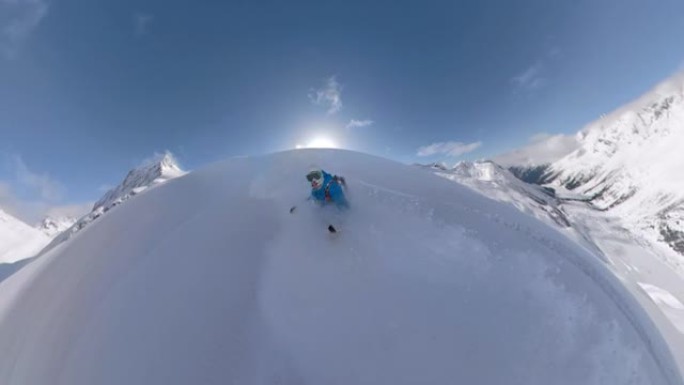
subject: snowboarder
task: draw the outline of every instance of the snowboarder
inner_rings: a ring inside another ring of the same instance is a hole
[[[343,187],[346,188],[346,182],[344,178],[336,175],[332,175],[321,169],[312,169],[306,176],[306,178],[311,184],[312,189],[310,198],[323,205],[331,203],[334,204],[339,208],[348,208],[349,206],[344,193]]]

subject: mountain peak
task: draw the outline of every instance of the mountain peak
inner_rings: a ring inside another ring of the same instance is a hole
[[[68,239],[74,234],[111,209],[145,190],[185,174],[172,154],[168,151],[162,154],[158,154],[151,158],[145,161],[139,166],[129,171],[121,184],[105,193],[102,198],[95,203],[91,212],[85,215],[76,221],[67,229],[58,233],[51,243],[42,251],[45,252]]]
[[[69,217],[68,216],[60,217],[55,218],[50,216],[47,216],[34,227],[50,237],[53,237],[72,226],[77,220],[77,218]]]
[[[684,220],[684,180],[679,176],[684,165],[684,154],[681,150],[681,145],[684,141],[684,72],[667,80],[630,104],[613,112],[586,126],[579,136],[581,147],[574,152],[551,164],[545,177],[556,188],[589,201],[594,208],[621,216],[625,227],[636,233],[643,234],[653,241],[667,243],[674,250],[684,255],[684,229],[681,224]]]
[[[184,173],[172,153],[166,152],[162,154],[158,154],[151,158],[145,161],[138,167],[130,171],[129,174],[143,172],[160,177],[174,177]]]
[[[185,173],[180,167],[176,159],[169,151],[156,155],[152,158],[145,161],[139,166],[129,171],[123,182],[118,186],[110,190],[98,201],[94,204],[93,211],[103,207],[105,211],[110,207],[128,198],[128,196],[136,194],[149,187],[182,175]]]

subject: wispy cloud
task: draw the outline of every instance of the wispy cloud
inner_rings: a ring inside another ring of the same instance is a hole
[[[10,173],[11,177],[6,181],[0,181],[0,208],[10,214],[31,225],[35,224],[47,215],[61,215],[78,216],[88,211],[92,206],[92,202],[73,204],[66,204],[62,203],[66,190],[64,185],[47,174],[32,170],[20,155],[4,155],[4,166]]]
[[[358,128],[371,126],[374,122],[373,120],[367,120],[369,119],[362,120],[358,120],[352,119],[346,126],[347,129]]]
[[[136,36],[142,36],[147,34],[149,25],[154,19],[154,15],[149,14],[140,12],[137,12],[133,14],[134,32]]]
[[[97,188],[97,191],[104,194],[113,188],[114,188],[114,186],[110,184],[106,183],[101,185]]]
[[[527,145],[494,157],[494,161],[504,166],[536,166],[551,163],[567,155],[581,146],[575,135],[539,133],[530,138]]]
[[[544,64],[540,60],[519,74],[515,76],[511,79],[512,83],[518,87],[528,89],[537,89],[547,84],[547,80],[542,77],[542,73],[544,69]]]
[[[517,89],[524,89],[529,91],[539,89],[545,87],[549,82],[548,78],[549,74],[552,70],[553,64],[562,58],[563,52],[561,47],[553,43],[553,38],[551,38],[546,48],[539,56],[535,62],[511,78],[511,82]]]
[[[311,90],[308,96],[312,103],[327,107],[327,113],[330,115],[334,114],[340,111],[343,105],[341,98],[341,94],[342,88],[339,82],[337,80],[335,75],[326,80],[325,86],[316,90]]]
[[[32,200],[20,199],[9,183],[0,182],[0,209],[32,226],[36,224],[47,216],[56,217],[80,217],[91,210],[94,202],[86,202],[74,204],[57,204],[39,200]]]
[[[554,46],[550,47],[547,53],[547,56],[550,58],[556,58],[561,56],[563,52],[561,48],[557,46]]]
[[[76,204],[58,204],[39,199],[24,199],[20,198],[11,184],[6,182],[0,182],[0,209],[21,220],[30,225],[34,225],[47,216],[59,217],[62,216],[79,217],[90,211],[94,202],[87,202]]]
[[[79,218],[84,215],[90,212],[95,202],[85,202],[83,203],[71,204],[55,206],[50,207],[45,213],[45,216],[49,216],[54,218],[65,217]]]
[[[452,157],[457,157],[473,151],[483,145],[480,141],[467,144],[460,142],[455,142],[452,141],[448,142],[439,142],[420,147],[417,152],[417,156],[424,157],[435,155],[444,155]]]
[[[13,156],[14,170],[18,183],[37,194],[41,199],[49,202],[53,202],[61,199],[65,189],[63,185],[46,174],[37,173],[29,169],[29,168],[20,156],[16,155]]]
[[[38,26],[48,13],[49,5],[46,0],[0,0],[0,54],[10,59],[15,57],[20,46],[31,34]]]

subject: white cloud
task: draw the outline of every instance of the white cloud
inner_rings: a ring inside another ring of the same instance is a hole
[[[6,182],[0,181],[0,209],[16,217],[19,217],[21,211],[23,211],[20,202],[15,195],[12,190],[10,184]]]
[[[165,150],[164,152],[159,152],[155,151],[152,155],[142,160],[135,168],[145,167],[162,162],[175,164],[177,166],[182,169],[182,166],[179,161],[177,157],[169,150]]]
[[[420,147],[417,152],[417,155],[423,157],[441,154],[452,157],[456,157],[473,151],[483,144],[479,141],[467,144],[459,142],[440,142],[425,146]]]
[[[327,107],[327,113],[330,115],[334,114],[340,111],[343,105],[341,98],[342,87],[337,81],[335,76],[333,76],[326,80],[325,87],[317,90],[312,90],[308,95],[311,102],[317,105],[321,105]]]
[[[141,36],[145,35],[148,31],[148,27],[150,23],[154,20],[154,15],[138,12],[133,15],[134,28],[134,32],[136,36]]]
[[[540,60],[516,76],[514,76],[511,80],[516,86],[527,89],[537,89],[545,85],[546,85],[547,81],[541,75],[544,69],[544,65]]]
[[[367,120],[369,119],[362,120],[358,120],[352,119],[346,126],[347,129],[356,128],[366,127],[370,126],[375,122],[372,120]]]
[[[579,143],[575,135],[539,133],[531,137],[528,145],[523,147],[497,156],[492,159],[503,166],[530,166],[541,165],[551,163],[567,155],[579,147]]]
[[[0,182],[0,209],[30,225],[33,225],[42,219],[44,215],[49,209],[50,205],[45,202],[37,200],[23,200],[18,197],[10,184],[6,182]]]
[[[47,0],[0,0],[0,53],[7,58],[11,58],[15,57],[20,45],[29,37],[48,13],[49,7]]]
[[[91,209],[92,202],[69,204],[62,204],[65,187],[58,181],[46,174],[32,171],[19,155],[5,156],[5,165],[9,170],[13,177],[11,181],[0,181],[0,208],[5,211],[30,225],[34,225],[47,215],[58,215],[79,216]]]
[[[97,188],[97,191],[104,194],[113,188],[114,188],[114,186],[110,184],[106,183],[101,185]]]
[[[91,210],[94,202],[89,202],[73,204],[57,205],[38,200],[22,200],[17,197],[7,183],[0,182],[0,209],[30,225],[34,226],[47,216],[58,217],[63,217],[65,216],[78,218]]]
[[[84,215],[91,211],[95,202],[83,202],[85,203],[70,204],[50,207],[46,212],[45,215],[50,216],[54,218],[65,217],[79,218]]]
[[[13,163],[14,170],[18,183],[40,196],[42,200],[53,202],[61,199],[65,190],[63,185],[46,174],[41,174],[31,171],[20,156],[16,155],[13,158]]]

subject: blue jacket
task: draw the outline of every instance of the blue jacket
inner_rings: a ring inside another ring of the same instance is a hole
[[[313,200],[322,204],[330,203],[334,203],[336,206],[345,208],[349,206],[347,201],[341,184],[337,176],[333,176],[324,171],[323,172],[323,186],[317,189],[312,189],[311,193],[311,197]]]

